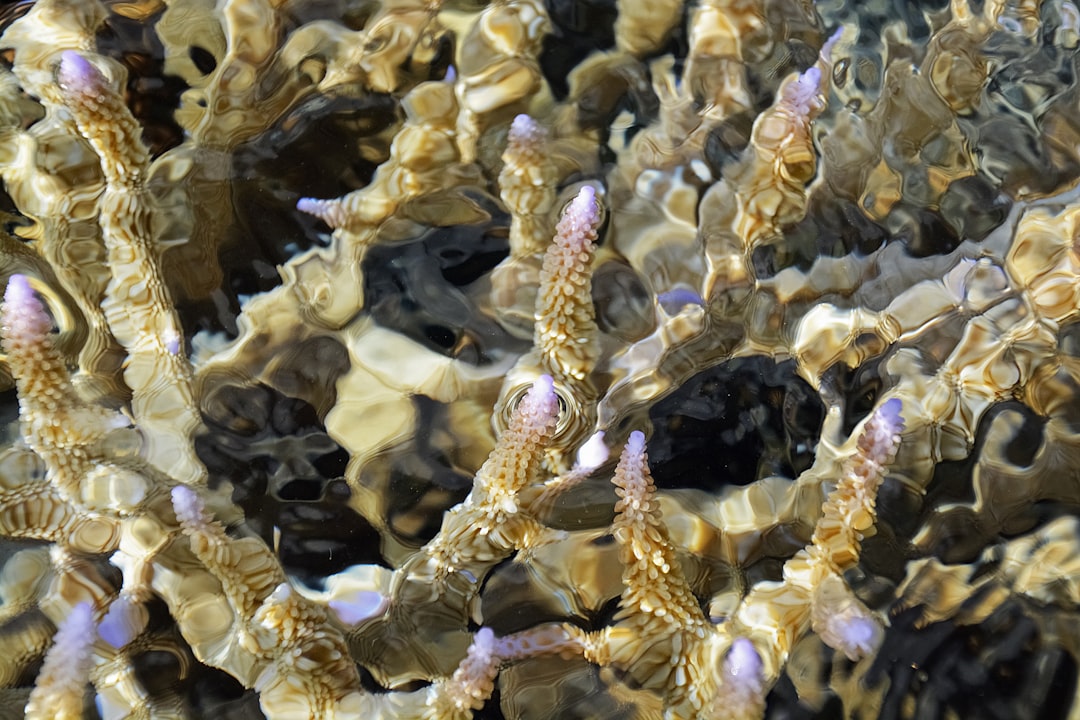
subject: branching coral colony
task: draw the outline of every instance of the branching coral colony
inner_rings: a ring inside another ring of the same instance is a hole
[[[1074,716],[1080,709],[1080,343],[1078,60],[1080,10],[1070,1],[922,3],[896,15],[889,3],[773,1],[581,4],[510,0],[494,3],[42,0],[18,5],[0,36],[0,162],[7,226],[0,238],[0,385],[12,389],[0,468],[0,707],[24,707],[26,718],[472,718],[654,718]]]

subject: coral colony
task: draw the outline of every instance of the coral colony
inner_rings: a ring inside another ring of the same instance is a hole
[[[0,707],[33,718],[828,718],[1075,717],[1080,710],[1080,158],[1080,10],[1069,0],[558,2],[187,0],[37,0],[7,7],[0,37],[0,201],[0,341]]]

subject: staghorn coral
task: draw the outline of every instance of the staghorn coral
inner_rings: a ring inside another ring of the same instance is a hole
[[[46,656],[38,681],[27,703],[26,716],[33,719],[50,717],[65,720],[83,717],[83,698],[88,678],[91,658],[90,647],[94,642],[96,633],[93,622],[92,608],[87,603],[79,603],[61,624],[53,640],[53,644]]]
[[[556,168],[548,155],[547,131],[531,117],[523,114],[515,117],[508,131],[506,149],[502,155],[503,167],[499,177],[500,198],[511,213],[513,218],[510,230],[510,260],[522,259],[534,253],[543,252],[549,241],[550,229],[546,227],[545,218],[555,201]]]
[[[784,563],[781,582],[764,581],[750,589],[727,622],[710,624],[685,578],[656,499],[656,488],[648,466],[643,434],[637,430],[630,435],[613,478],[619,500],[612,532],[620,546],[624,588],[613,625],[593,635],[568,627],[568,633],[580,643],[586,657],[600,664],[622,667],[637,684],[660,691],[667,711],[676,717],[716,717],[749,718],[761,716],[768,685],[776,679],[796,641],[812,627],[824,642],[855,661],[875,650],[882,636],[878,621],[845,584],[840,574],[857,563],[863,533],[873,529],[875,498],[886,471],[895,456],[903,426],[898,398],[889,399],[873,412],[855,439],[854,452],[845,463],[845,472],[825,502],[808,546]],[[722,657],[719,667],[711,658]]]
[[[51,323],[23,275],[10,278],[2,313],[3,343],[25,402],[21,408],[26,440],[31,441],[48,467],[47,480],[60,487],[75,485],[81,493],[61,498],[57,505],[69,515],[23,532],[50,532],[57,545],[51,562],[57,574],[83,586],[73,593],[54,588],[62,601],[89,592],[94,600],[70,608],[54,607],[65,618],[26,707],[29,717],[45,716],[53,706],[65,718],[81,714],[82,692],[72,696],[88,669],[95,631],[94,612],[110,605],[99,626],[107,643],[117,650],[131,645],[146,629],[146,616],[137,612],[132,603],[148,599],[149,590],[133,591],[126,572],[123,588],[114,588],[85,561],[65,549],[70,545],[84,553],[101,553],[124,543],[115,536],[130,531],[164,545],[137,557],[123,551],[111,561],[126,570],[131,560],[144,564],[154,591],[165,600],[198,659],[222,669],[258,691],[261,708],[268,717],[344,717],[373,712],[377,705],[361,693],[359,678],[339,629],[329,624],[325,609],[294,592],[270,549],[257,538],[230,540],[223,527],[209,516],[198,491],[174,479],[170,494],[174,516],[159,504],[112,495],[106,505],[92,504],[100,524],[112,525],[111,547],[80,544],[79,522],[71,520],[72,510],[87,512],[84,498],[103,468],[88,467],[86,448],[93,448],[101,438],[94,432],[78,432],[80,423],[100,422],[92,406],[78,406],[72,415],[65,449],[83,463],[47,450],[58,444],[55,438],[40,439],[33,429],[53,406],[37,407],[31,401],[74,395],[70,382],[49,336]],[[553,425],[556,405],[549,377],[523,400],[518,420],[476,479],[477,510],[456,525],[449,520],[443,540],[430,550],[442,574],[453,571],[485,541],[499,548],[514,510],[514,493],[530,479],[530,472],[516,469],[531,441],[536,458]],[[454,676],[421,695],[420,710],[393,710],[396,717],[458,718],[486,698],[499,657],[491,651],[491,630],[485,631]],[[137,686],[138,681],[122,667],[93,676],[102,702],[123,714],[143,712],[164,716],[163,702],[150,700],[138,686],[126,696],[114,686],[125,681]],[[118,466],[111,481],[126,481],[126,491],[161,497],[145,488],[154,477],[152,468],[131,460]],[[39,500],[23,491],[6,500],[25,509],[8,515],[23,519]],[[95,459],[104,467],[112,460],[107,452]],[[95,659],[107,666],[112,660],[107,651]],[[180,533],[190,540],[187,548],[174,542]],[[55,477],[76,473],[86,476],[66,481]],[[11,525],[4,531],[17,536],[20,528]],[[469,521],[475,517],[488,518],[478,526]],[[45,361],[34,367],[29,360]]]
[[[584,186],[567,206],[555,230],[555,236],[545,254],[538,278],[535,301],[533,350],[521,357],[507,375],[500,393],[499,404],[509,410],[523,391],[539,373],[551,374],[562,409],[562,417],[555,441],[548,450],[548,467],[557,473],[568,470],[563,456],[580,446],[594,428],[597,391],[591,380],[598,356],[597,333],[591,295],[592,263],[602,215],[594,187]],[[500,428],[502,417],[496,416],[496,426]]]
[[[35,717],[62,706],[107,717],[591,717],[1067,717],[1077,709],[1077,552],[1080,509],[1077,312],[1077,12],[1074,2],[820,2],[494,3],[38,0],[3,15],[0,122],[2,345],[0,418],[0,693]]]
[[[146,457],[186,483],[204,483],[204,470],[187,441],[199,424],[188,363],[181,357],[182,341],[179,321],[163,279],[152,240],[146,183],[149,161],[148,152],[137,136],[137,124],[119,94],[90,62],[74,51],[63,51],[56,73],[63,103],[71,113],[81,136],[87,140],[100,158],[105,184],[98,211],[111,279],[102,306],[110,331],[126,352],[123,380],[132,391],[131,409],[136,422],[146,429],[148,442]]]

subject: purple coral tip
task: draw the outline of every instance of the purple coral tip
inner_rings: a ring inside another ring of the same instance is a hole
[[[544,414],[558,412],[558,398],[555,392],[553,378],[549,375],[544,374],[539,376],[534,382],[522,400],[522,412],[534,413],[539,409],[545,409]]]
[[[199,527],[205,523],[204,506],[196,492],[187,486],[178,485],[171,490],[171,497],[175,513],[179,522],[186,527]]]
[[[64,89],[83,92],[90,90],[102,83],[104,77],[99,70],[83,56],[74,51],[66,50],[61,53],[61,59],[57,78],[59,83]]]
[[[80,602],[73,607],[67,619],[63,620],[63,625],[72,629],[74,635],[81,636],[93,632],[93,607],[87,602]]]
[[[584,185],[577,196],[566,206],[565,217],[570,218],[576,227],[593,227],[598,224],[600,217],[599,205],[596,200],[596,189],[589,185]]]
[[[52,329],[52,321],[46,312],[43,303],[35,295],[27,275],[15,274],[9,278],[0,315],[3,336],[8,344],[8,352],[12,352],[11,344],[28,342],[32,344],[40,342]]]
[[[792,104],[798,106],[801,112],[806,115],[809,111],[809,106],[820,89],[821,83],[821,69],[817,66],[812,66],[799,76],[798,80],[792,87],[792,93],[791,100]]]
[[[330,227],[335,229],[343,225],[346,220],[346,215],[339,201],[333,200],[304,197],[298,200],[296,204],[297,210],[313,216],[324,222]]]
[[[474,636],[469,650],[469,654],[486,660],[494,657],[496,652],[496,645],[494,631],[488,627],[481,627]]]
[[[21,274],[14,274],[9,279],[4,297],[4,302],[9,304],[17,311],[25,308],[27,304],[33,300],[33,292],[27,277]]]
[[[522,113],[514,117],[511,126],[511,131],[523,132],[535,127],[537,126],[535,122],[528,114]]]
[[[509,132],[509,138],[510,142],[527,142],[537,137],[541,131],[540,127],[533,118],[526,114],[519,114],[513,119]]]
[[[45,664],[52,669],[53,673],[62,679],[61,685],[85,682],[88,671],[91,648],[96,636],[96,631],[92,606],[86,602],[80,602],[73,607],[70,612],[60,623],[54,638],[54,643],[46,657]]]
[[[738,678],[742,681],[749,682],[759,681],[761,677],[763,666],[760,656],[753,644],[748,638],[738,637],[733,642],[725,659],[725,666],[731,678]]]
[[[127,645],[140,633],[146,628],[146,618],[140,609],[129,596],[122,595],[113,601],[98,627],[99,637],[114,648],[119,649]]]
[[[553,379],[550,375],[542,374],[534,381],[530,393],[537,393],[545,396],[550,394],[554,394],[554,384]]]
[[[752,642],[743,636],[734,639],[722,663],[722,691],[724,717],[764,717],[764,697],[766,690],[762,659]]]
[[[635,430],[630,434],[625,447],[625,452],[637,455],[642,454],[645,450],[645,437],[643,432]]]
[[[904,428],[904,420],[901,413],[902,407],[902,401],[898,397],[893,397],[888,400],[879,407],[877,411],[878,417],[890,427],[894,433],[900,433]]]

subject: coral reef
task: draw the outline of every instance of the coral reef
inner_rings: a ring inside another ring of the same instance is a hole
[[[1071,0],[633,2],[250,0],[34,0],[0,9],[0,289],[0,710],[29,718],[802,718],[1073,717],[1080,712],[1080,137],[1080,12]]]

